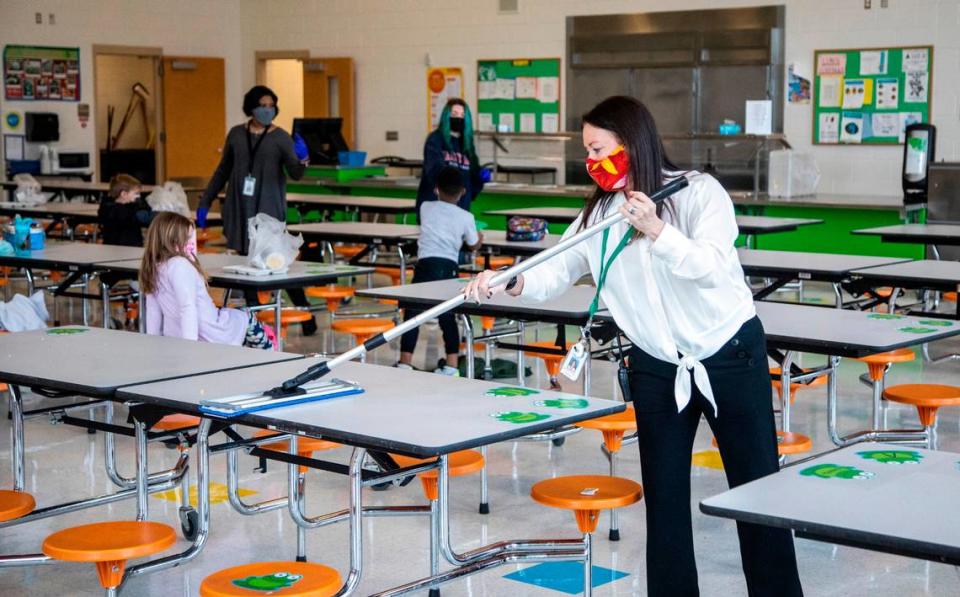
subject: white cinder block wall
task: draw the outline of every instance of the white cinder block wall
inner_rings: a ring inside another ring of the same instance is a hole
[[[276,49],[309,49],[313,56],[352,56],[357,66],[358,147],[372,154],[420,155],[426,130],[425,60],[428,51],[434,65],[464,67],[467,100],[475,106],[477,58],[564,57],[566,15],[605,14],[669,10],[687,10],[773,4],[777,1],[727,0],[521,0],[519,14],[499,15],[495,0],[0,0],[0,43],[76,46],[81,48],[82,102],[93,102],[91,44],[162,46],[167,55],[219,56],[226,58],[227,125],[242,119],[239,105],[243,91],[255,82],[254,51]],[[933,121],[938,128],[938,157],[949,160],[960,159],[960,0],[891,0],[885,10],[874,0],[872,10],[863,10],[863,0],[786,0],[786,58],[810,76],[814,49],[934,44]],[[823,174],[820,191],[898,195],[901,147],[811,147],[811,105],[785,105],[785,133],[795,148],[813,150]],[[95,151],[93,123],[81,130],[76,120],[75,102],[7,102],[2,108],[52,110],[62,113],[63,148]],[[399,142],[385,142],[386,130],[399,130]],[[45,14],[45,25],[34,25],[34,12]],[[46,14],[56,13],[56,25],[46,25]]]
[[[254,51],[272,49],[308,49],[314,57],[352,56],[357,66],[358,147],[371,155],[396,154],[412,157],[420,155],[426,130],[425,59],[428,51],[434,65],[464,67],[467,101],[476,106],[476,60],[487,58],[565,57],[565,18],[570,15],[723,8],[784,3],[786,7],[785,62],[794,63],[810,78],[814,49],[934,44],[933,121],[938,128],[938,157],[960,161],[960,0],[889,0],[889,8],[881,9],[879,0],[873,0],[873,9],[864,11],[864,0],[593,0],[519,0],[519,14],[497,15],[498,0],[275,0],[268,3],[257,0],[242,0],[243,76],[245,86],[254,82]],[[811,105],[785,105],[785,133],[794,148],[813,151],[823,174],[820,191],[827,192],[899,195],[902,147],[812,147]],[[399,130],[399,142],[385,142],[386,130]]]
[[[228,125],[242,119],[239,0],[0,0],[0,45],[10,44],[73,47],[80,47],[81,102],[91,104],[91,122],[82,129],[77,118],[77,102],[5,102],[0,92],[0,110],[57,112],[60,118],[61,140],[57,147],[64,151],[87,151],[91,153],[91,163],[96,164],[95,120],[99,111],[94,107],[93,44],[162,47],[165,55],[224,57]],[[35,12],[43,14],[43,24],[35,24]],[[55,24],[49,25],[49,13],[55,14]],[[118,120],[126,106],[124,102],[118,109]]]

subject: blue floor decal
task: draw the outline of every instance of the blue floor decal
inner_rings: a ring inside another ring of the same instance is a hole
[[[583,564],[579,562],[550,562],[535,565],[507,574],[505,578],[573,595],[584,593],[583,570]],[[624,577],[628,576],[628,573],[596,566],[592,567],[592,587],[596,588]]]

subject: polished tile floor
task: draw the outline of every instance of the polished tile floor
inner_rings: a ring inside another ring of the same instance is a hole
[[[571,513],[539,506],[528,497],[531,484],[554,475],[606,472],[598,432],[584,431],[568,438],[562,448],[546,443],[509,443],[492,446],[489,451],[491,515],[477,515],[478,477],[459,478],[452,481],[453,540],[460,551],[505,538],[575,537],[576,531]],[[798,539],[796,544],[805,594],[831,596],[960,595],[960,571],[954,567]],[[189,565],[131,580],[122,595],[196,595],[201,578],[224,567],[256,561],[292,558],[295,554],[295,527],[284,510],[247,518],[235,513],[224,499],[212,507],[212,532],[205,550]],[[103,470],[103,437],[37,418],[27,421],[27,488],[41,506],[113,490]],[[365,574],[356,595],[366,595],[427,574],[428,532],[426,518],[379,518],[365,522]],[[694,527],[702,595],[745,595],[733,522],[700,515],[696,503],[727,488],[722,471],[694,466],[692,472]],[[604,517],[595,544],[595,564],[627,575],[594,590],[597,596],[645,595],[644,503],[620,511],[622,540],[613,544],[606,538]],[[0,569],[0,595],[101,595],[92,565],[59,563],[51,566]],[[0,554],[36,552],[46,534],[81,523],[133,517],[135,504],[128,501],[0,530]],[[444,586],[444,596],[535,596],[564,594],[503,577],[525,566],[505,566]],[[850,430],[862,427],[868,416],[870,391],[856,379],[866,368],[858,362],[844,361],[841,367],[841,428]],[[827,450],[825,387],[801,391],[794,409],[794,430],[813,436],[815,451]],[[308,532],[308,558],[347,571],[347,527],[337,525]],[[346,479],[327,473],[310,472],[308,479],[308,512],[315,514],[346,507]],[[265,474],[254,471],[255,459],[241,457],[241,487],[252,492],[249,502],[284,494],[286,473],[276,464]],[[913,381],[960,383],[960,362],[925,365],[920,360],[893,366],[890,383]],[[384,492],[366,492],[368,504],[425,503],[418,483]],[[949,408],[940,414],[940,449],[960,451],[960,413]],[[415,363],[422,368],[438,359],[439,333],[432,325],[422,337]],[[615,373],[611,363],[594,362],[594,395],[613,396]],[[151,519],[177,525],[177,503],[154,496],[150,499]],[[322,319],[320,335],[307,339],[292,329],[289,350],[316,351],[327,342]],[[620,475],[640,479],[639,459],[634,445],[620,453]],[[0,444],[0,487],[11,487],[8,442]],[[161,446],[151,446],[151,468],[172,464],[176,453]],[[917,416],[911,409],[892,407],[891,425],[915,425]],[[120,439],[118,452],[126,474],[133,474],[132,441]],[[212,457],[214,483],[225,484],[225,457]],[[704,422],[698,435],[694,451],[710,450],[710,434]],[[547,387],[542,365],[537,361],[527,384]],[[382,348],[370,360],[392,365],[396,348]],[[960,340],[931,347],[935,355],[960,350]],[[28,406],[49,405],[52,401],[27,395]],[[822,363],[823,357],[803,355],[804,366]],[[331,457],[345,463],[348,449],[331,452]],[[3,438],[9,437],[9,422],[2,416]],[[929,516],[957,516],[956,512],[930,512]],[[337,337],[338,348],[347,347],[349,340]],[[222,487],[214,486],[214,501]]]

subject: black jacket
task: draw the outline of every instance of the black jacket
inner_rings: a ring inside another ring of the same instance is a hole
[[[452,166],[460,169],[464,187],[466,191],[457,205],[468,212],[472,201],[481,191],[483,187],[483,182],[480,176],[480,165],[472,162],[470,157],[463,152],[461,139],[457,137],[451,137],[451,147],[446,148],[441,131],[437,129],[430,133],[425,141],[422,174],[418,190],[416,202],[417,215],[419,219],[419,207],[425,201],[437,200],[435,190],[439,173],[445,166]]]
[[[126,204],[121,204],[110,198],[106,198],[101,204],[98,210],[98,219],[100,224],[102,237],[105,244],[139,247],[143,245],[143,238],[142,227],[149,225],[154,213],[142,199]]]

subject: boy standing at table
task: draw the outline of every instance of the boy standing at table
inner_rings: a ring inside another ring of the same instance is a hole
[[[110,182],[109,197],[103,200],[98,210],[98,217],[103,239],[105,244],[139,247],[143,247],[143,237],[142,228],[150,224],[153,214],[152,210],[141,197],[141,184],[139,180],[126,174],[118,174]]]
[[[483,235],[477,230],[474,215],[457,205],[466,191],[459,172],[456,168],[447,166],[440,171],[435,190],[439,200],[424,202],[420,207],[420,235],[418,239],[418,259],[414,272],[413,283],[425,282],[457,278],[459,273],[458,258],[461,248],[465,245],[468,250],[474,251],[480,247]],[[451,376],[459,376],[458,359],[460,348],[460,335],[458,326],[453,313],[446,313],[438,318],[443,337],[446,359],[445,363],[433,372]],[[413,354],[418,338],[418,329],[414,329],[401,336],[401,355],[397,368],[412,369]],[[405,321],[414,317],[421,312],[406,308]]]

